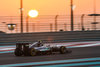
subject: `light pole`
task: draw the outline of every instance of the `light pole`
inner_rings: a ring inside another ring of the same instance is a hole
[[[84,18],[85,14],[82,14],[81,19],[81,30],[84,31],[85,30],[84,25]]]
[[[74,24],[73,20],[74,22],[73,15],[73,0],[71,0],[71,31],[75,30],[74,29],[73,26],[74,28],[73,24]]]
[[[27,16],[26,19],[26,32],[29,32],[29,16]]]
[[[58,29],[58,21],[57,20],[59,15],[56,15],[55,18],[55,29],[56,33]]]
[[[94,14],[96,14],[96,0],[94,0]],[[96,22],[96,16],[94,16],[94,22]]]
[[[66,27],[67,29],[67,24],[65,22],[64,26],[64,30],[67,31],[67,30]]]
[[[20,14],[20,19],[21,25],[20,23],[21,27],[20,25],[21,30],[20,28],[22,34],[23,32],[23,0],[20,0],[20,10],[21,16]]]
[[[52,32],[52,27],[53,27],[52,23],[50,23],[50,32]]]
[[[35,32],[35,23],[33,23],[33,32]]]

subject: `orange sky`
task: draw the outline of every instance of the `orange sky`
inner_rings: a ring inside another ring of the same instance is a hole
[[[43,19],[37,19],[42,16],[40,16],[38,18],[34,19],[32,18],[32,20],[31,19],[29,20],[30,21],[30,25],[33,30],[33,28],[31,24],[33,24],[34,21],[34,24],[37,24],[37,30],[39,25],[38,25],[41,22],[41,24],[46,23],[48,22],[48,24],[50,23],[54,23],[54,17],[55,17],[55,15],[70,15],[70,0],[23,0],[23,6],[24,6],[24,16],[26,16],[28,13],[29,10],[31,10],[31,9],[35,9],[39,11],[39,15],[53,15],[53,17],[50,16],[50,18],[49,19],[47,19],[48,17],[46,16],[43,17]],[[20,16],[20,0],[3,0],[0,2],[0,16],[1,16],[1,18],[0,18],[0,22],[6,22],[6,25],[7,23],[17,23],[17,25],[19,25],[18,27],[18,31],[20,29],[20,24],[19,23],[21,22],[19,21],[20,20],[18,17],[17,19],[15,17],[13,17],[14,20],[12,20],[11,16]],[[77,7],[74,9],[74,14],[79,16],[75,16],[75,18],[74,18],[74,24],[77,24],[78,25],[81,22],[80,17],[82,14],[90,14],[90,13],[93,13],[94,8],[93,8],[94,6],[93,6],[93,2],[96,1],[96,13],[100,13],[100,4],[99,4],[100,3],[100,0],[73,0],[74,1],[74,4]],[[69,16],[65,18],[63,18],[63,19],[61,18],[62,16],[61,16],[58,18],[59,19],[59,25],[61,25],[60,23],[62,23],[62,25],[63,25],[63,23],[67,23],[67,24],[70,24],[70,17]],[[93,18],[85,17],[85,25],[88,25],[88,26],[86,26],[86,30],[87,28],[91,28],[91,22],[93,22]],[[8,31],[9,32],[9,30],[7,30],[7,31],[3,29],[7,29],[5,28],[5,24],[2,23],[0,23],[0,26],[1,28],[0,29],[2,29],[2,30],[7,32]],[[2,16],[10,16],[10,17],[2,17]],[[70,29],[70,25],[68,26],[68,30]],[[98,23],[100,20],[98,19],[99,17],[97,18]],[[24,23],[24,27],[25,27],[26,24]],[[99,23],[97,27],[99,28]],[[24,19],[24,22],[25,22],[25,19]],[[63,26],[61,28],[63,28]],[[45,27],[44,29],[46,29]],[[63,23],[62,22],[63,21]],[[37,22],[39,22],[37,23]],[[59,27],[60,28],[60,26]],[[77,26],[77,27],[79,27]],[[67,19],[66,19],[67,18]],[[88,23],[87,23],[88,22]],[[49,25],[48,25],[49,26]],[[24,28],[25,29],[25,28]]]
[[[70,0],[23,0],[24,2],[23,1],[24,7],[24,15],[26,16],[28,11],[32,9],[34,9],[38,10],[40,15],[56,15],[57,14],[62,15],[66,15],[70,14],[70,7],[69,9],[70,5]],[[0,16],[19,16],[20,14],[19,10],[20,6],[20,0],[2,0],[0,3]],[[74,14],[84,14],[93,13],[93,0],[72,0],[74,1],[74,5],[76,5],[76,7],[74,11]],[[97,13],[100,13],[100,11],[99,7],[100,5],[99,6],[100,1],[100,0],[96,0],[97,4],[97,11],[96,9]]]

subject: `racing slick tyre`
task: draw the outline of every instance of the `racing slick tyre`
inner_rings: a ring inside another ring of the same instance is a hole
[[[36,56],[37,55],[37,51],[33,48],[31,49],[30,50],[30,55],[32,56]]]
[[[60,48],[60,52],[61,54],[65,54],[67,50],[66,47],[62,46]]]
[[[23,55],[23,51],[21,49],[17,48],[16,48],[14,52],[15,55],[18,56],[22,56]]]

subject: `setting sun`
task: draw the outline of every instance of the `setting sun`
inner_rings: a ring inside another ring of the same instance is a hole
[[[37,17],[38,15],[38,11],[36,10],[30,10],[28,14],[30,17]]]

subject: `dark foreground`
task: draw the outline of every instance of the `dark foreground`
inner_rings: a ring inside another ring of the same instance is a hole
[[[76,48],[71,48],[72,52],[73,53],[65,54],[60,54],[58,53],[51,55],[35,56],[34,57],[30,56],[26,56],[18,57],[14,56],[14,54],[12,53],[0,54],[0,67],[4,67],[2,66],[6,67],[11,66],[15,67],[13,66],[17,67],[16,66],[23,67],[27,66],[25,67],[74,67],[72,66],[77,67],[90,67],[88,66],[93,67],[97,67],[97,66],[99,67],[100,65],[100,46],[94,46],[92,47]]]

